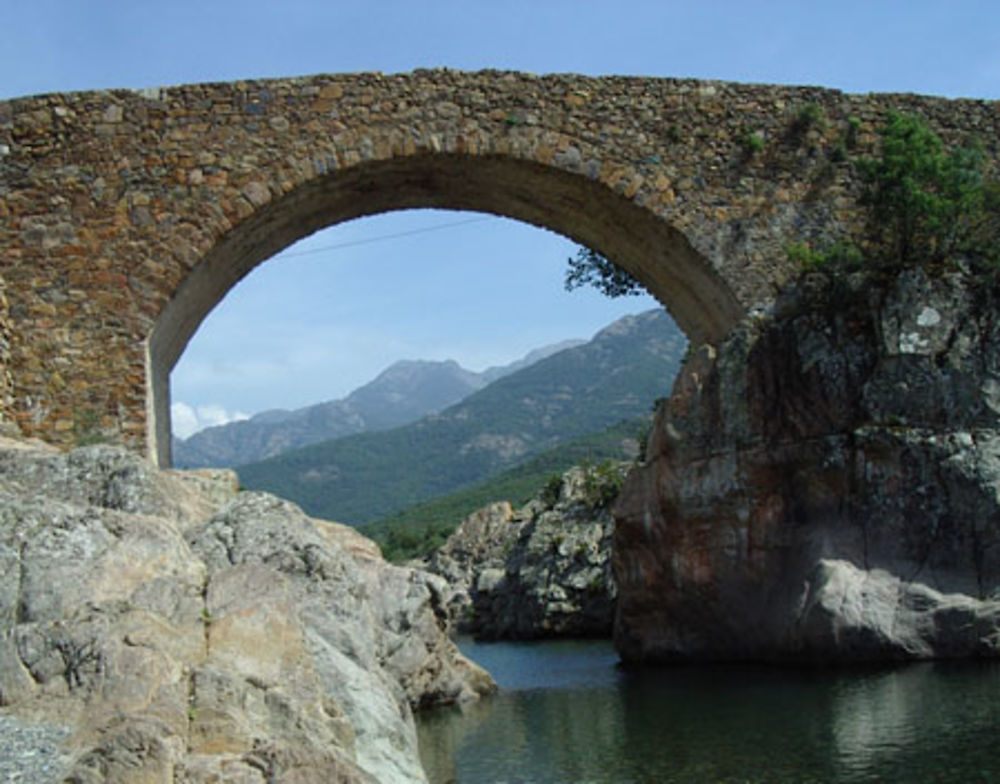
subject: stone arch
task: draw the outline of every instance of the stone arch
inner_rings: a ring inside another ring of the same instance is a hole
[[[886,110],[900,109],[925,116],[949,144],[973,132],[985,140],[1000,136],[998,103],[886,95],[853,96],[826,89],[670,79],[434,70],[400,74],[360,73],[36,96],[0,101],[0,280],[9,300],[9,359],[0,345],[0,417],[12,419],[25,434],[69,446],[91,422],[97,434],[156,457],[165,420],[149,408],[166,406],[166,372],[203,315],[241,275],[298,237],[341,220],[402,207],[457,207],[496,213],[558,231],[613,258],[638,277],[695,340],[717,340],[747,309],[766,304],[793,269],[784,249],[791,240],[823,241],[864,229],[857,201],[860,183],[844,149],[850,137],[854,156],[873,154]]]
[[[170,464],[170,418],[169,373],[204,318],[237,282],[259,264],[297,240],[323,228],[358,217],[409,208],[437,208],[469,210],[509,217],[557,233],[597,250],[629,271],[671,314],[691,339],[699,342],[720,340],[745,312],[731,288],[682,233],[648,209],[592,178],[535,161],[497,155],[476,157],[445,152],[370,161],[312,179],[277,198],[268,200],[221,237],[183,279],[157,318],[147,342],[147,419],[149,456],[160,465]]]

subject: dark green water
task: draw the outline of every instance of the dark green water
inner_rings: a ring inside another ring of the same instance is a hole
[[[432,784],[604,783],[609,784],[749,784],[891,782],[957,784],[1000,781],[1000,664],[920,664],[881,670],[849,671],[743,666],[689,666],[638,672],[619,670],[613,648],[605,642],[479,643],[460,641],[463,651],[492,672],[503,690],[497,697],[472,705],[429,712],[419,717],[418,728],[424,763]]]

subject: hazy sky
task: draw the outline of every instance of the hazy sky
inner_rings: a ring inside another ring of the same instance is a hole
[[[365,70],[396,72],[426,67],[673,76],[828,86],[854,92],[893,91],[1000,99],[1000,2],[751,1],[747,2],[535,0],[406,2],[319,0],[198,0],[6,0],[0,8],[0,98],[43,92],[158,85]],[[565,294],[561,288],[563,266],[575,247],[558,236],[503,219],[460,213],[422,211],[385,215],[335,226],[308,238],[257,269],[206,319],[172,374],[177,430],[274,407],[295,407],[342,396],[398,358],[453,358],[474,369],[511,361],[536,346],[571,337],[586,337],[620,314],[652,307],[651,299],[608,301],[590,293]]]

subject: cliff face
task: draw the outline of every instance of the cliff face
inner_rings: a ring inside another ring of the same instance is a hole
[[[869,289],[860,277],[838,285],[817,274],[779,301],[774,314],[751,316],[715,351],[705,347],[687,363],[668,402],[658,412],[645,466],[630,475],[616,510],[614,573],[620,589],[614,639],[625,660],[667,660],[676,658],[869,659],[996,655],[1000,652],[1000,340],[1000,313],[956,278],[931,280],[920,271],[903,273],[886,291]]]
[[[386,564],[373,543],[346,527],[310,519],[292,504],[262,493],[237,493],[232,472],[159,472],[121,449],[96,445],[64,454],[43,446],[0,438],[0,703],[6,715],[46,720],[70,731],[62,780],[77,782],[309,782],[423,782],[411,710],[421,706],[475,698],[494,688],[488,675],[459,654],[444,632],[446,584],[432,575]]]
[[[457,629],[484,639],[530,639],[554,637],[607,637],[611,635],[616,589],[611,575],[610,546],[614,522],[607,505],[629,464],[607,463],[597,467],[570,469],[539,496],[516,511],[506,502],[492,504],[470,515],[430,560],[427,568],[447,579],[453,591],[448,610]]]

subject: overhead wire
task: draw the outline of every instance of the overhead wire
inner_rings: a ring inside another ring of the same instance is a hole
[[[280,252],[274,257],[289,258],[354,247],[426,233],[487,221],[494,220],[495,216],[480,216],[471,218],[436,225],[387,234],[314,248],[291,252]]]

